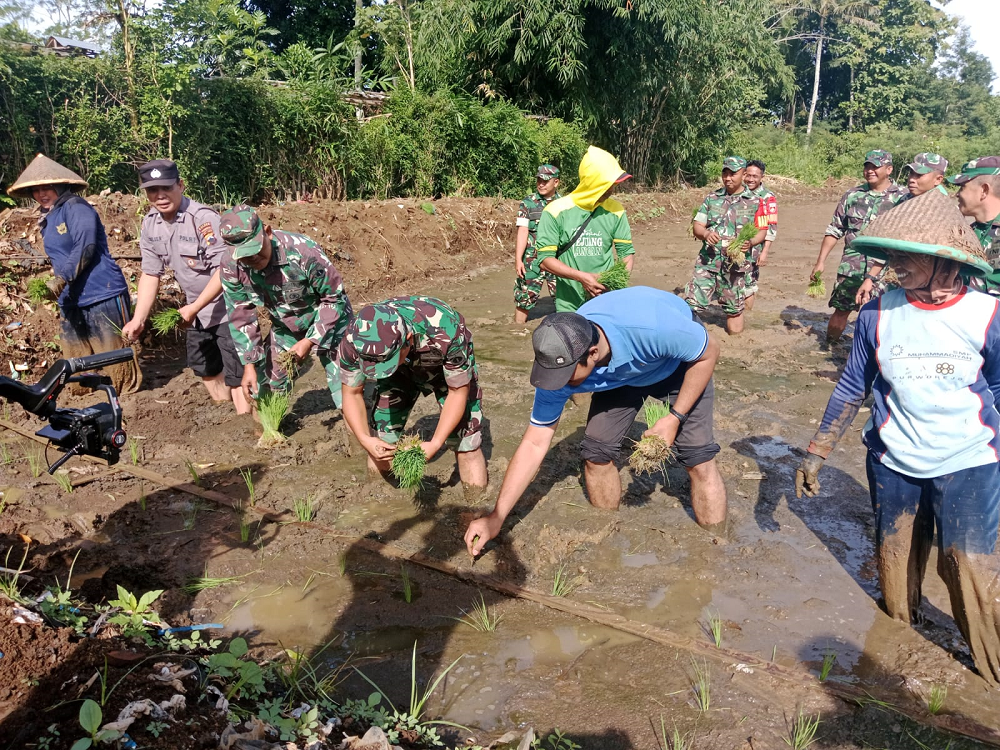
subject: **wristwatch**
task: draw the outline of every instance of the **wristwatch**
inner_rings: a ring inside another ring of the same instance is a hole
[[[871,275],[872,274],[866,273],[865,273],[863,278],[866,280],[870,281],[874,284],[879,282],[879,278]]]
[[[689,415],[683,412],[681,412],[671,407],[671,413],[674,417],[678,419],[680,426],[683,426],[688,419]]]

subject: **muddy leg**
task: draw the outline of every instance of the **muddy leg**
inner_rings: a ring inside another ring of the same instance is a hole
[[[485,458],[481,448],[466,452],[456,452],[457,465],[461,481],[467,487],[486,487],[488,478]]]
[[[926,510],[920,511],[922,501],[928,506],[929,498],[924,499],[926,480],[915,479],[896,472],[885,466],[869,451],[867,459],[867,469],[876,527],[876,552],[880,587],[887,613],[895,619],[910,623],[920,603],[922,579],[933,534],[933,517]]]

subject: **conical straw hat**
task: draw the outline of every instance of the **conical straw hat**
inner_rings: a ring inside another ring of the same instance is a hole
[[[81,176],[51,159],[39,153],[8,189],[8,194],[17,198],[30,197],[30,189],[37,186],[57,185],[61,184],[77,188],[87,187],[87,182]]]
[[[906,201],[878,216],[852,243],[851,249],[882,260],[887,260],[886,250],[933,255],[965,264],[974,275],[985,275],[993,270],[977,237],[958,208],[956,201],[941,190],[933,189],[924,194]]]

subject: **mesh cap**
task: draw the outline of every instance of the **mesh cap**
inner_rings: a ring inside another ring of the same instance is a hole
[[[567,384],[572,376],[578,362],[591,346],[595,345],[599,339],[597,328],[588,320],[577,313],[553,313],[546,317],[534,332],[532,339],[535,357],[530,377],[530,381],[533,386],[544,390],[558,390]]]

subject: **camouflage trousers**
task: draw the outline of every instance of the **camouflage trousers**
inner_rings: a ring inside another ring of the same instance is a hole
[[[829,307],[837,310],[851,312],[861,308],[855,301],[857,293],[864,280],[864,276],[868,268],[868,257],[845,249],[837,270],[837,279],[829,301]],[[876,296],[885,291],[884,287],[878,284],[872,293]]]
[[[708,308],[714,299],[718,299],[723,310],[730,318],[743,314],[745,301],[747,281],[750,274],[750,262],[735,266],[727,261],[721,252],[713,248],[705,248],[699,254],[695,267],[693,277],[685,289],[684,296],[685,300],[694,312],[701,312]]]
[[[517,308],[526,311],[532,309],[540,297],[544,286],[547,286],[550,297],[555,297],[556,287],[556,279],[553,274],[543,271],[539,267],[537,255],[534,248],[526,248],[523,258],[525,273],[524,278],[515,277],[514,290],[514,301]]]
[[[439,406],[443,405],[449,389],[442,374],[424,382],[415,381],[406,374],[397,371],[393,376],[376,381],[374,397],[369,406],[369,425],[381,440],[391,444],[396,443],[418,398],[423,395],[434,394]],[[470,452],[480,448],[482,441],[482,389],[478,384],[478,372],[471,381],[466,407],[462,420],[446,441],[447,446],[458,452]]]
[[[750,270],[746,273],[745,292],[745,297],[749,297],[755,295],[759,290],[760,266],[756,261],[751,261]]]
[[[272,323],[272,328],[264,345],[266,358],[264,365],[256,367],[258,386],[258,390],[262,392],[265,388],[273,391],[286,392],[291,390],[293,378],[282,364],[280,355],[288,351],[302,338]],[[327,383],[335,408],[340,409],[342,405],[342,400],[339,361],[337,349],[319,349],[313,348],[315,353],[324,369]],[[339,344],[339,338],[335,344]]]

